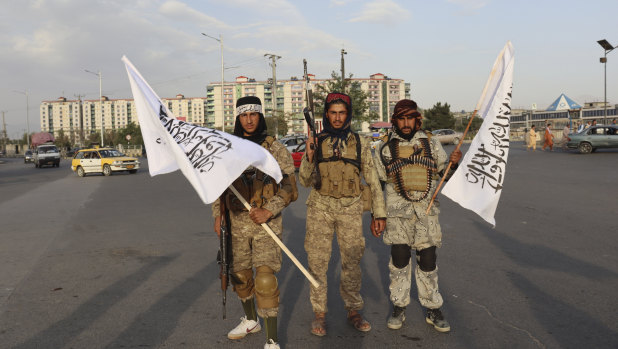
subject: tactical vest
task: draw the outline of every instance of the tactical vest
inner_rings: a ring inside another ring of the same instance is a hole
[[[323,141],[329,137],[325,135],[318,136],[317,158],[321,179],[321,186],[318,192],[323,195],[330,196],[335,198],[350,197],[358,197],[361,193],[361,181],[360,177],[361,165],[361,142],[358,134],[352,133],[354,137],[350,138],[344,152],[340,154],[334,154],[332,144]]]
[[[279,186],[273,178],[253,167],[251,166],[241,174],[240,177],[233,182],[234,186],[238,191],[252,207],[260,208],[271,198],[277,194]],[[226,195],[226,203],[230,210],[236,212],[243,211],[247,211],[241,201],[232,193]],[[261,146],[268,150],[276,139],[271,136],[267,136]]]
[[[399,195],[409,201],[416,202],[420,201],[426,198],[431,188],[432,181],[436,175],[437,170],[437,166],[432,156],[429,138],[419,138],[420,147],[408,145],[402,146],[399,139],[395,138],[391,138],[380,148],[380,157],[385,167],[389,183],[392,183]],[[391,155],[391,159],[387,162],[384,157],[383,150],[388,145]],[[423,192],[420,198],[414,199],[410,196],[410,191]]]

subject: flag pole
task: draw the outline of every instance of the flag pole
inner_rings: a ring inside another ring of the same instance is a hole
[[[480,98],[473,113],[463,134],[455,150],[455,151],[459,150],[467,133],[472,122],[478,111],[481,107],[482,102],[483,102],[488,89],[490,83],[497,70],[497,62],[501,61],[505,50],[503,49],[498,56],[493,66],[489,77],[485,85]],[[428,214],[439,191],[445,180],[446,175],[452,166],[452,162],[449,161],[449,163],[439,184],[434,193],[425,214]]]
[[[292,253],[283,243],[266,223],[262,223],[261,225],[271,237],[288,256],[307,278],[315,288],[319,287],[319,284],[311,275],[302,265]],[[228,187],[243,204],[248,211],[252,208],[242,195],[237,191],[233,185],[231,185]]]
[[[444,174],[446,174],[442,177],[440,182],[434,193],[426,211],[426,214],[428,214],[439,191],[445,180],[446,176],[450,169],[453,163],[450,160]],[[473,113],[463,134],[457,146],[454,151],[455,152],[459,150],[471,125],[472,122],[478,111],[478,109],[476,109]]]

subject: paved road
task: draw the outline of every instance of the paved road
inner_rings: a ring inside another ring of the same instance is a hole
[[[151,178],[147,172],[80,178],[72,174],[66,161],[58,168],[37,169],[16,159],[8,159],[0,169],[0,348],[262,348],[264,341],[263,332],[232,343],[225,336],[243,314],[233,292],[228,292],[228,319],[222,322],[216,252],[218,244],[213,230],[209,207],[204,206],[180,172]],[[363,335],[347,325],[338,290],[339,257],[337,252],[332,257],[329,295],[328,336],[320,338],[308,334],[312,314],[308,298],[308,283],[287,257],[278,276],[282,290],[279,326],[281,344],[287,348],[411,348],[618,348],[618,241],[617,234],[618,200],[618,151],[602,151],[587,155],[559,152],[526,152],[520,143],[512,144],[505,184],[494,228],[446,198],[441,199],[444,246],[439,251],[440,285],[445,301],[444,311],[453,328],[449,334],[438,333],[425,324],[420,306],[416,302],[407,307],[407,324],[399,331],[388,330],[385,325],[388,314],[388,248],[367,232],[367,248],[362,264],[364,274],[363,291],[366,303],[364,313],[374,326],[372,331]],[[284,212],[285,242],[305,266],[307,261],[303,247],[306,190],[302,188],[299,200]]]

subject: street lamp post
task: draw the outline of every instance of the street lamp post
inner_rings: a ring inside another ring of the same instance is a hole
[[[224,104],[224,91],[223,93],[224,85],[224,62],[223,43],[222,36],[223,35],[219,34],[219,38],[214,37],[204,33],[201,34],[205,36],[215,40],[219,42],[220,43],[221,57],[221,94],[222,116],[222,121],[221,130],[225,132],[225,116],[224,111],[225,113]]]
[[[604,120],[603,124],[607,124],[607,92],[606,94],[607,88],[606,70],[607,64],[606,66],[607,58],[607,54],[616,48],[611,45],[607,40],[603,39],[598,41],[599,45],[603,47],[604,51],[604,57],[600,57],[600,62],[604,64]]]
[[[29,117],[29,94],[27,89],[23,91],[15,91],[17,90],[13,91],[17,93],[24,94],[26,97],[26,102],[27,130],[27,141],[28,149],[30,149],[30,136]]]
[[[84,71],[98,76],[99,80],[99,86],[100,96],[99,100],[100,104],[100,111],[101,131],[101,147],[105,146],[104,145],[104,120],[103,115],[102,84],[102,74],[100,70],[95,73],[95,72],[87,70]]]

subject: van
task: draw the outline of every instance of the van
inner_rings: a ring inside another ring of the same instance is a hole
[[[54,167],[59,167],[60,159],[60,153],[58,149],[55,145],[51,144],[44,144],[38,146],[34,154],[34,163],[36,168],[40,168],[44,165],[50,165]]]

